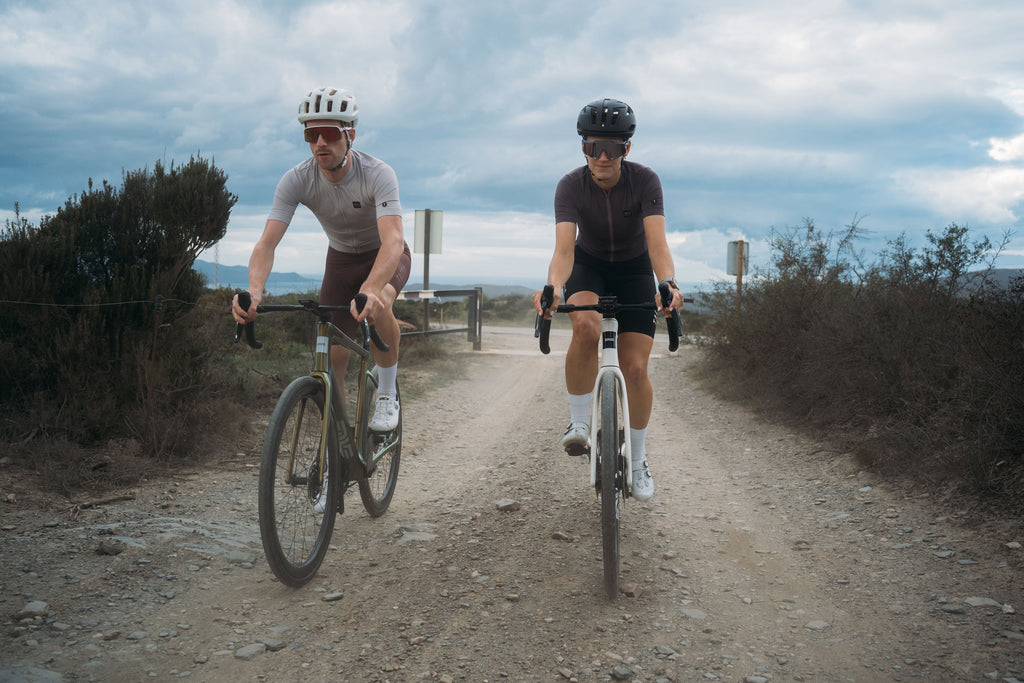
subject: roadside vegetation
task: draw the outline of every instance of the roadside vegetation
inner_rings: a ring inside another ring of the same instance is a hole
[[[745,285],[741,301],[724,285],[707,297],[714,317],[704,334],[703,377],[718,393],[754,404],[772,416],[825,434],[867,466],[928,490],[952,496],[968,496],[976,502],[1024,511],[1024,311],[1024,282],[1019,278],[1007,285],[995,282],[992,263],[1003,245],[993,246],[987,238],[972,239],[967,227],[951,224],[938,234],[927,233],[927,245],[916,249],[900,236],[870,263],[858,249],[860,231],[855,224],[838,233],[824,233],[808,221],[803,227],[772,233],[770,266]]]
[[[186,164],[127,172],[120,187],[93,184],[34,226],[18,214],[0,232],[0,439],[6,457],[46,475],[54,489],[64,492],[95,481],[136,481],[141,470],[196,451],[207,437],[193,425],[204,425],[220,409],[208,380],[212,353],[208,323],[197,312],[205,287],[191,266],[198,254],[222,238],[235,197],[226,188],[226,176],[205,159],[193,158]]]

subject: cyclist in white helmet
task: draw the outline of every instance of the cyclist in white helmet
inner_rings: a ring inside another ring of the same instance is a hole
[[[350,311],[334,313],[334,323],[352,337],[358,323],[367,318],[390,348],[387,352],[372,348],[379,373],[378,400],[369,426],[376,431],[390,431],[397,427],[399,412],[396,381],[400,331],[392,310],[393,302],[410,275],[411,253],[404,240],[397,178],[392,168],[380,160],[353,148],[359,111],[353,94],[345,90],[325,87],[312,90],[299,103],[298,118],[313,156],[287,171],[278,184],[263,233],[255,245],[249,263],[249,292],[253,300],[248,311],[240,309],[236,295],[233,301],[233,314],[238,323],[254,319],[273,265],[276,248],[281,241],[299,203],[312,210],[328,237],[329,244],[319,302],[326,305],[350,305]],[[332,363],[342,374],[348,362],[349,350],[334,344],[331,349]],[[357,312],[352,299],[361,292],[368,298],[362,313]]]

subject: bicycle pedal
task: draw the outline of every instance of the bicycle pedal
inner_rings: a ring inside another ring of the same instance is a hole
[[[585,455],[589,455],[589,448],[583,445],[575,444],[570,444],[565,447],[565,452],[570,456],[576,457]]]

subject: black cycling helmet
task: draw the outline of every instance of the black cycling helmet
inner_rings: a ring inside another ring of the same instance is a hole
[[[593,101],[582,108],[578,116],[577,133],[583,137],[591,136],[612,137],[619,137],[626,141],[634,134],[636,126],[636,119],[632,108],[624,102],[613,99],[606,98]]]

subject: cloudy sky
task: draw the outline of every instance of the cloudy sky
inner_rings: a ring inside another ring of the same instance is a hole
[[[346,2],[207,0],[124,1],[0,0],[0,220],[12,217],[15,202],[33,223],[85,188],[89,178],[120,184],[122,172],[203,155],[225,171],[238,201],[216,256],[223,265],[245,265],[282,172],[309,156],[294,114],[300,99],[312,86],[329,85],[352,89],[361,107],[357,147],[390,163],[399,176],[407,239],[412,244],[414,209],[444,210],[443,252],[430,258],[431,281],[543,281],[553,242],[552,198],[559,177],[583,162],[575,131],[575,116],[586,101],[607,96],[627,100],[637,112],[638,126],[630,159],[656,169],[665,189],[668,228],[679,280],[698,283],[724,277],[727,242],[743,238],[751,243],[753,265],[764,262],[768,233],[812,220],[823,230],[840,230],[855,219],[871,236],[862,246],[870,253],[903,232],[916,247],[954,221],[998,242],[1008,229],[1018,232],[996,265],[1024,268],[1024,23],[1024,4],[1016,0],[823,0],[813,3],[767,0],[633,2],[536,0],[357,0]],[[320,273],[327,241],[309,211],[300,208],[279,252],[275,270]],[[413,278],[422,277],[422,256],[415,256]]]

